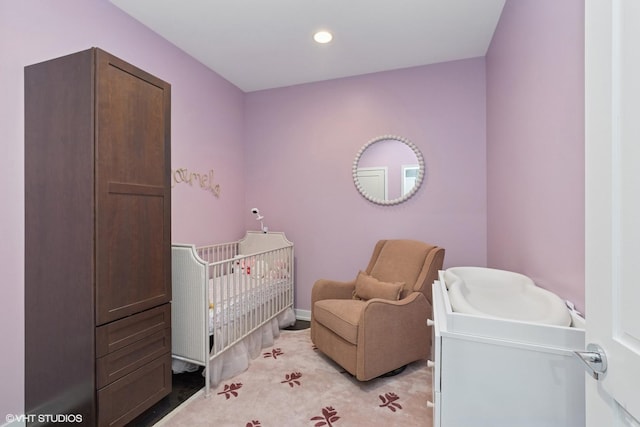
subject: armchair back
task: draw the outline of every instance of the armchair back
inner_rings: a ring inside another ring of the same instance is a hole
[[[418,241],[406,239],[398,240],[382,240],[377,243],[366,271],[370,275],[381,281],[388,282],[405,282],[404,288],[400,296],[401,299],[413,292],[422,292],[430,303],[431,301],[430,285],[437,279],[438,270],[442,269],[444,256],[444,249]]]

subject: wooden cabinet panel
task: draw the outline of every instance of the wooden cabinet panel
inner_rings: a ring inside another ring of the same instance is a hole
[[[170,329],[165,329],[148,336],[128,346],[100,358],[96,362],[96,370],[97,388],[99,389],[128,374],[162,355],[171,351],[171,342]]]
[[[98,426],[119,426],[124,425],[151,406],[158,400],[170,392],[171,388],[171,354],[167,354],[149,363],[98,391],[98,405],[100,409],[98,419]]]
[[[170,327],[171,323],[170,304],[166,304],[156,308],[145,311],[100,327],[96,328],[96,356],[101,357],[127,346],[149,335]]]
[[[169,104],[170,86],[163,81],[104,52],[99,52],[96,58],[97,100],[96,143],[97,158],[96,173],[96,224],[97,228],[96,243],[96,323],[100,325],[170,301],[171,297],[170,264],[170,185],[167,171],[170,167],[169,133],[170,108]]]
[[[25,413],[75,413],[92,422],[95,413],[94,348],[93,250],[94,174],[92,53],[88,51],[24,68],[25,87]]]

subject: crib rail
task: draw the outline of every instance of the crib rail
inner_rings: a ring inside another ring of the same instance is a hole
[[[198,256],[207,263],[210,264],[231,259],[238,255],[239,251],[239,244],[236,240],[236,242],[223,243],[198,247],[196,249]]]

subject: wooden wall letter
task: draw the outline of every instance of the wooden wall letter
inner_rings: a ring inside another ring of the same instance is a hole
[[[189,172],[187,168],[181,168],[172,170],[172,189],[178,184],[183,183],[189,184],[192,187],[194,182],[203,190],[205,190],[211,193],[216,197],[220,197],[221,190],[220,185],[214,183],[214,170],[212,169],[207,173]]]

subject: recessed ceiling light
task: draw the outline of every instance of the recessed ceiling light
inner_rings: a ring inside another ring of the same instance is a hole
[[[319,31],[315,33],[313,37],[316,42],[323,44],[329,43],[332,39],[333,37],[331,33],[327,31]]]

